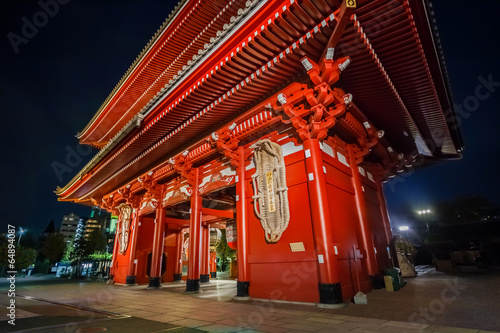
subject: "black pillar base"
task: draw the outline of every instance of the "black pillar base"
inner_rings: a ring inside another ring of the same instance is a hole
[[[127,276],[126,279],[126,285],[132,285],[136,284],[136,276]]]
[[[217,272],[210,272],[210,278],[217,278]]]
[[[147,287],[154,288],[160,288],[161,286],[161,278],[159,277],[150,277],[149,280],[149,286]]]
[[[383,276],[379,274],[380,275],[370,275],[370,279],[372,284],[372,287],[375,289],[380,289],[384,288],[384,280]]]
[[[339,283],[334,283],[330,284],[326,283],[319,283],[319,287],[320,303],[327,304],[335,304],[342,303],[342,295],[341,284]]]
[[[186,292],[188,292],[199,291],[200,287],[200,280],[198,279],[187,279],[186,284]]]
[[[203,283],[208,283],[210,279],[210,275],[208,274],[201,274],[200,277],[200,282]]]
[[[182,279],[182,274],[174,274],[174,281],[181,281]]]
[[[249,286],[250,282],[248,281],[237,281],[237,297],[248,297],[249,295]]]

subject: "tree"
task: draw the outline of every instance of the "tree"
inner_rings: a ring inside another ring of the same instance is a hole
[[[84,238],[83,237],[79,237],[75,239],[74,238],[73,242],[73,246],[70,253],[70,260],[75,260],[80,261],[84,258],[85,254],[86,246],[86,242]]]
[[[222,229],[221,232],[221,239],[216,248],[217,253],[221,259],[221,265],[222,267],[226,267],[229,258],[234,257],[236,253],[236,251],[230,248],[227,243],[226,236],[226,230]]]
[[[21,246],[17,246],[16,249],[16,253],[15,257],[16,263],[16,269],[19,271],[23,269],[25,269],[32,265],[35,261],[37,253],[35,249]]]
[[[64,240],[64,236],[60,233],[53,233],[46,238],[44,242],[42,250],[42,254],[48,259],[50,263],[52,263],[60,261],[64,254],[66,247],[66,243]]]
[[[0,264],[2,267],[2,271],[13,270],[8,267],[9,263],[9,259],[13,258],[15,261],[15,270],[20,271],[27,268],[32,265],[35,261],[37,253],[35,249],[22,246],[16,244],[15,248],[15,252],[13,256],[9,256],[9,243],[6,239],[0,240]]]
[[[441,202],[437,207],[437,212],[441,222],[447,223],[468,222],[476,221],[493,216],[497,208],[494,203],[489,200],[489,199],[482,196],[473,196],[467,195],[465,196],[461,196],[447,202]]]
[[[81,262],[84,258],[84,254],[86,243],[83,237],[79,237],[68,243],[62,259],[63,262],[67,262],[73,264],[71,265],[76,265],[76,269],[73,273],[77,276],[80,276]]]
[[[86,257],[96,252],[101,252],[105,250],[106,244],[106,239],[99,229],[94,229],[90,234],[88,238],[85,243],[85,247],[84,256]]]
[[[73,241],[71,241],[66,243],[65,248],[63,255],[60,262],[69,263],[72,261],[71,258],[71,253],[73,249]]]

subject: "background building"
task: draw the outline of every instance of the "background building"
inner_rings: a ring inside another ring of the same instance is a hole
[[[85,222],[86,222],[84,218],[80,218],[79,216],[74,213],[67,214],[69,215],[64,215],[62,221],[60,231],[63,234],[65,242],[69,242],[77,238],[77,235],[82,235],[84,231]]]

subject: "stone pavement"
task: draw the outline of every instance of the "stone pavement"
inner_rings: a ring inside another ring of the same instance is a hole
[[[408,305],[412,300],[411,296],[379,290],[368,294],[369,305],[357,305],[351,304],[348,308],[339,310],[323,309],[311,305],[269,302],[260,300],[238,301],[232,300],[235,290],[235,281],[219,280],[203,286],[200,294],[184,294],[184,283],[174,283],[165,285],[161,290],[146,290],[144,286],[127,287],[106,285],[102,283],[85,283],[41,285],[19,287],[17,291],[18,295],[32,297],[36,299],[17,298],[18,307],[16,314],[18,324],[30,320],[39,322],[40,328],[62,316],[69,316],[74,323],[69,330],[68,325],[63,323],[56,327],[43,329],[35,332],[88,332],[99,327],[106,327],[107,323],[115,326],[108,326],[108,332],[277,332],[404,332],[469,333],[488,332],[477,329],[454,328],[434,325],[434,322],[424,323],[413,323],[388,319],[383,316],[376,316],[379,306],[371,306],[371,299],[377,300],[377,294],[401,301],[403,297]],[[36,300],[47,300],[53,302],[51,306],[60,307],[49,313],[40,309],[44,303]],[[6,318],[5,311],[8,299],[6,294],[1,294],[0,299],[2,319]],[[373,317],[356,315],[357,311],[369,312],[372,307]],[[5,322],[1,322],[0,331],[4,332]],[[63,312],[77,309],[74,315]],[[34,302],[39,305],[29,307],[29,302]],[[414,280],[410,280],[409,285],[416,284]],[[27,303],[23,311],[23,302]]]

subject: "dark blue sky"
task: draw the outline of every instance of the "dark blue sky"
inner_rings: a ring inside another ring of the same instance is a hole
[[[72,211],[87,216],[90,209],[78,205],[58,202],[54,192],[55,188],[66,184],[95,152],[88,154],[70,164],[72,171],[57,175],[52,165],[69,165],[65,160],[69,150],[76,150],[78,145],[75,134],[83,128],[169,13],[176,1],[62,1],[67,3],[59,6],[59,11],[45,23],[42,16],[36,14],[42,9],[37,1],[2,1],[0,5],[0,87],[2,126],[0,184],[2,192],[2,213],[0,232],[10,223],[18,226],[43,228],[53,219],[59,224],[63,215]],[[418,171],[399,182],[386,185],[386,194],[390,210],[397,211],[401,206],[430,207],[438,200],[444,200],[460,194],[482,194],[500,204],[498,190],[500,183],[498,175],[500,150],[497,136],[500,131],[500,86],[489,98],[481,102],[477,110],[464,120],[461,128],[466,146],[463,160],[446,162]],[[486,78],[491,74],[494,81],[500,81],[499,58],[499,27],[497,15],[500,11],[500,1],[490,0],[475,6],[469,1],[440,1],[434,4],[455,101],[459,105],[470,95],[474,95],[479,76]],[[34,14],[42,22],[35,35],[19,44],[17,54],[9,41],[9,33],[21,35],[24,16],[32,23]]]

